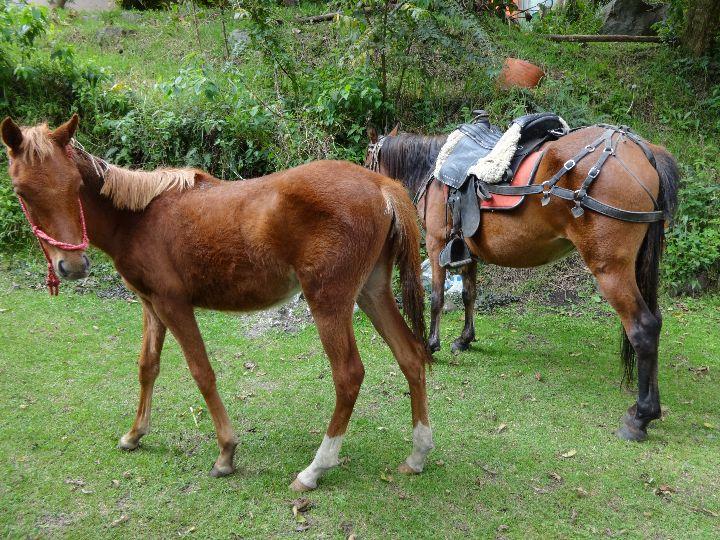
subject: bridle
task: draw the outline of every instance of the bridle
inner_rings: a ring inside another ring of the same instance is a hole
[[[368,147],[368,152],[370,155],[370,163],[368,167],[371,171],[375,172],[379,172],[380,168],[380,164],[379,160],[380,156],[380,152],[383,144],[387,136],[384,135],[379,137],[375,143],[371,143]]]
[[[57,296],[59,292],[60,281],[54,269],[51,259],[43,241],[61,250],[68,251],[81,251],[87,249],[89,244],[83,207],[80,199],[78,196],[78,203],[80,211],[80,223],[82,231],[82,240],[80,244],[74,244],[63,242],[54,238],[49,235],[39,227],[33,223],[22,197],[18,194],[17,196],[23,212],[27,220],[31,227],[32,232],[37,239],[45,257],[47,262],[47,270],[46,285],[51,296]],[[73,153],[75,144],[73,140],[73,145],[67,145],[66,152],[69,158],[73,160]]]

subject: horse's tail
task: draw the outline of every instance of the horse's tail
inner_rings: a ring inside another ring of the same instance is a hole
[[[674,157],[662,147],[650,145],[656,160],[656,168],[660,181],[658,201],[659,209],[663,211],[665,220],[651,223],[638,253],[636,261],[636,282],[643,298],[649,310],[654,314],[658,313],[658,304],[657,300],[659,280],[659,265],[664,245],[665,226],[672,221],[677,205],[677,195],[680,177],[680,172]],[[622,351],[622,359],[625,383],[629,383],[633,380],[636,357],[635,352],[623,328]]]
[[[425,345],[427,341],[427,337],[424,314],[424,291],[421,279],[420,240],[420,232],[418,227],[416,210],[404,188],[401,184],[393,181],[389,181],[381,187],[386,204],[387,211],[393,215],[393,224],[390,232],[395,249],[395,263],[399,270],[402,287],[402,295],[403,311],[415,337]]]

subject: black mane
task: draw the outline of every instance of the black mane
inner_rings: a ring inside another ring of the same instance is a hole
[[[429,136],[403,133],[396,136],[389,136],[384,140],[379,157],[381,167],[384,173],[393,178],[400,180],[413,198],[415,196],[434,168],[436,160],[441,148],[447,139],[447,135]]]

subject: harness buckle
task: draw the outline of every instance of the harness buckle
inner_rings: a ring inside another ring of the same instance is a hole
[[[596,146],[586,145],[585,148],[587,150],[590,152],[594,152],[596,150]]]
[[[563,166],[563,167],[566,171],[570,171],[576,164],[575,160],[571,159],[570,158]]]
[[[548,190],[548,186],[550,186],[550,181],[548,180],[543,182],[542,182],[541,186],[543,187],[541,203],[542,206],[546,206],[550,201],[550,199],[552,187],[551,186]]]
[[[594,179],[600,174],[600,169],[599,169],[594,166],[593,166],[588,173],[588,177]]]

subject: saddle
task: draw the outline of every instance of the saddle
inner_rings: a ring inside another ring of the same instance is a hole
[[[486,111],[474,111],[477,115],[472,123],[462,125],[449,136],[437,159],[434,177],[446,186],[448,191],[448,206],[452,216],[453,227],[447,244],[440,254],[440,266],[454,268],[464,266],[472,261],[472,256],[463,238],[474,236],[480,226],[481,204],[479,200],[488,201],[492,198],[488,185],[511,183],[524,160],[547,141],[557,139],[568,132],[567,124],[555,113],[538,113],[525,115],[515,119],[504,133],[497,127],[490,124]],[[487,209],[504,209],[488,204]]]

